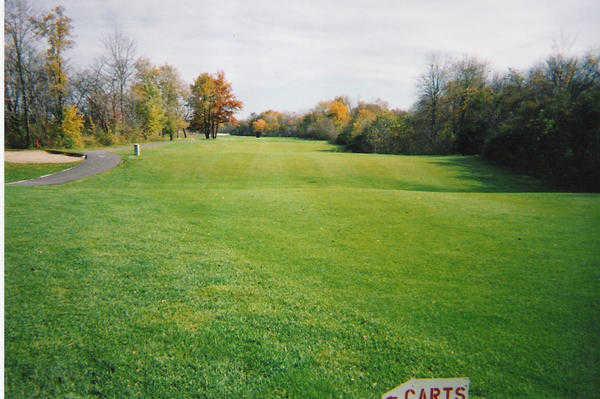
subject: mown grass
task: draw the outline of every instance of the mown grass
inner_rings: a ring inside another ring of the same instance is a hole
[[[39,177],[48,174],[54,173],[77,166],[78,163],[59,163],[37,164],[29,164],[11,163],[5,162],[4,164],[5,182],[13,182],[23,180],[27,180]]]
[[[529,179],[507,174],[470,157],[414,157],[339,153],[326,143],[281,139],[220,138],[215,141],[143,149],[141,160],[129,158],[116,170],[87,180],[51,187],[6,187],[6,396],[145,397],[375,397],[411,377],[470,376],[473,397],[594,397],[600,389],[598,370],[600,366],[600,195],[549,192]]]

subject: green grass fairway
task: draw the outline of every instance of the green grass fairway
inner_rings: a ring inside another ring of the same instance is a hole
[[[28,164],[12,163],[4,162],[5,182],[13,182],[23,180],[27,180],[39,177],[48,174],[54,173],[77,166],[80,163],[66,163],[34,164]]]
[[[551,192],[529,180],[502,172],[471,157],[421,157],[341,153],[326,143],[295,140],[220,137],[216,141],[172,144],[143,150],[139,160],[126,156],[123,164],[111,172],[59,187],[6,187],[6,397],[341,397],[374,398],[412,377],[470,377],[472,397],[598,397],[600,380],[600,195]]]

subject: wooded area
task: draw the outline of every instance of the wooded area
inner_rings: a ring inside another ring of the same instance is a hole
[[[252,116],[229,129],[233,135],[248,135],[291,136],[313,139],[325,139],[358,152],[417,154],[479,154],[487,159],[521,172],[535,175],[561,187],[584,190],[600,190],[600,72],[598,55],[591,53],[582,57],[569,57],[559,54],[550,55],[545,62],[524,72],[511,69],[504,74],[492,74],[488,65],[474,58],[467,58],[447,64],[434,57],[418,81],[419,99],[409,111],[391,109],[384,101],[351,103],[345,96],[322,102],[306,114],[299,115],[269,110]]]
[[[74,45],[71,20],[60,6],[46,12],[35,11],[28,1],[8,0],[5,6],[5,146],[12,148],[53,147],[78,147],[98,144],[107,145],[168,136],[172,139],[180,134],[186,136],[188,127],[201,131],[209,137],[215,138],[218,126],[225,122],[234,122],[233,114],[243,106],[236,98],[222,71],[215,74],[201,73],[192,86],[186,84],[175,67],[168,64],[157,66],[147,59],[137,55],[135,42],[117,30],[103,38],[104,55],[82,71],[66,63],[65,51]]]

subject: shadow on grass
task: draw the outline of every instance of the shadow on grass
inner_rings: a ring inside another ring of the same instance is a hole
[[[516,173],[512,171],[493,164],[476,156],[451,155],[447,156],[431,155],[413,155],[422,159],[425,164],[433,165],[442,169],[445,174],[454,178],[458,184],[440,184],[423,184],[396,180],[388,182],[396,189],[412,191],[443,192],[474,192],[519,193],[568,192],[568,190],[562,190],[533,177]],[[333,145],[327,148],[316,150],[320,152],[362,154],[353,152],[343,146]],[[394,157],[398,154],[373,154],[361,153],[365,155],[373,155]],[[400,155],[404,156],[414,156],[412,155]]]
[[[354,152],[348,149],[347,150],[344,146],[338,145],[331,145],[330,147],[316,150],[318,152],[338,153],[352,153]]]
[[[445,157],[437,157],[428,161],[429,163],[443,168],[456,178],[465,182],[467,186],[463,189],[454,190],[436,189],[429,189],[426,191],[448,191],[471,192],[512,192],[516,193],[523,192],[560,192],[561,190],[550,186],[535,178],[528,176],[515,173],[489,163],[476,156],[449,156]]]

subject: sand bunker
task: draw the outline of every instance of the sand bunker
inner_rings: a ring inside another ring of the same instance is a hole
[[[85,158],[58,154],[52,154],[44,151],[36,150],[25,150],[23,151],[5,151],[4,153],[5,161],[12,163],[63,163],[80,162]]]

